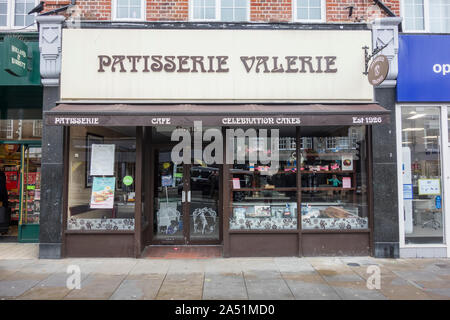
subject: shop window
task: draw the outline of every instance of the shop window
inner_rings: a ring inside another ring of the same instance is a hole
[[[249,0],[191,0],[191,20],[229,21],[229,22],[233,21],[237,22],[242,21],[248,21],[249,4]]]
[[[402,5],[402,14],[404,18],[404,27],[405,31],[421,31],[437,33],[446,33],[450,32],[450,0],[403,0]]]
[[[136,142],[136,127],[88,127],[84,128],[72,127],[70,131],[69,172],[68,211],[68,230],[134,230],[135,216]]]
[[[113,20],[144,20],[145,12],[144,7],[145,1],[141,0],[114,0],[113,15]]]
[[[33,120],[33,124],[32,135],[34,137],[42,137],[42,120]]]
[[[249,136],[241,140],[234,138],[234,149],[235,155],[246,155],[242,162],[236,158],[230,172],[232,180],[232,199],[230,223],[230,230],[276,230],[297,229],[297,181],[296,134],[295,128],[284,128],[279,130],[278,150],[272,148],[270,129],[267,134],[269,139],[265,140],[260,137],[263,130],[249,129],[254,130],[256,137],[251,135],[251,131],[246,130]],[[256,162],[251,160],[250,152],[256,152],[273,158],[274,153],[278,151],[278,168],[274,167],[274,163],[267,163],[259,155]]]
[[[7,140],[40,140],[42,133],[42,120],[14,120],[0,120],[0,139]]]
[[[325,21],[325,4],[323,0],[293,0],[294,19],[298,21],[307,22],[321,22]]]
[[[32,146],[25,144],[0,144],[0,171],[4,172],[5,176],[6,187],[8,195],[8,203],[6,206],[11,210],[11,225],[39,224],[40,209],[41,179],[41,157],[42,151],[40,147]]]
[[[34,8],[37,5],[38,1],[34,0],[0,0],[0,28],[4,27],[7,28],[20,28],[24,27],[37,28],[34,26],[36,14],[28,15],[28,12]]]
[[[6,138],[9,139],[13,139],[14,122],[14,120],[5,120],[6,122]]]
[[[404,223],[405,244],[443,243],[442,188],[441,178],[440,107],[402,107],[401,112],[401,127],[402,145],[401,149]]]
[[[341,230],[368,229],[369,225],[368,221],[367,184],[367,175],[366,170],[367,160],[365,133],[365,127],[329,127],[326,131],[313,127],[302,127],[302,135],[309,135],[312,142],[311,148],[301,150],[300,155],[301,185],[301,205],[302,229]],[[351,143],[352,138],[355,144]]]

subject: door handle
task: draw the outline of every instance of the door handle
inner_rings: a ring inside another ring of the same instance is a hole
[[[189,189],[188,194],[188,198],[187,202],[189,202],[190,204],[191,200],[191,192]]]
[[[186,198],[186,196],[185,191],[182,191],[182,195],[181,199],[182,203],[184,203]]]

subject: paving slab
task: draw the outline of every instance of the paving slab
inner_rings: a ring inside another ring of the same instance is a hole
[[[21,295],[33,287],[41,281],[39,280],[33,279],[30,279],[26,280],[4,280],[0,281],[0,298],[15,298]]]
[[[248,299],[248,297],[245,283],[244,278],[242,273],[215,273],[206,273],[205,275],[203,289],[203,299],[208,300],[244,300]]]
[[[356,287],[352,284],[349,284],[349,286],[345,286],[337,285],[333,284],[332,286],[336,291],[339,296],[344,300],[387,300],[387,298],[379,291],[375,289],[371,290],[364,288],[360,287]]]
[[[421,289],[402,278],[398,277],[394,275],[386,275],[381,277],[380,292],[390,300],[430,300],[429,296]]]
[[[279,269],[273,258],[254,258],[244,259],[242,258],[238,260],[235,260],[240,263],[243,272],[264,271],[278,272],[280,270]]]
[[[253,270],[252,272],[244,272],[243,274],[248,295],[249,299],[254,300],[290,300],[294,299],[294,296],[279,272],[276,272],[271,270],[257,271]]]
[[[126,278],[120,285],[110,298],[112,300],[155,300],[164,279],[164,274],[149,274],[147,275],[131,275]]]
[[[425,290],[425,292],[430,298],[438,300],[450,300],[450,289],[446,288],[441,288],[439,289],[433,289]]]
[[[50,276],[37,284],[18,297],[18,299],[29,300],[39,299],[40,300],[59,300],[64,298],[71,290],[67,288],[67,281],[70,274],[64,273],[56,273],[50,275]],[[83,281],[88,276],[82,274],[80,280]]]
[[[109,299],[118,287],[125,277],[124,275],[115,275],[93,274],[89,274],[85,280],[81,282],[81,289],[76,289],[72,290],[69,294],[64,297],[64,299],[75,300],[104,300]]]
[[[203,273],[168,273],[165,278],[157,295],[155,299],[162,300],[198,300],[202,298],[203,288],[203,280],[204,276]]]
[[[109,275],[125,275],[129,273],[134,267],[137,263],[138,259],[120,258],[100,258],[98,259],[73,259],[66,264],[76,265],[80,267],[82,273],[91,274],[91,273]]]
[[[339,300],[340,298],[334,289],[326,283],[320,275],[316,273],[315,274],[307,273],[300,274],[288,273],[283,273],[283,278],[288,286],[293,295],[295,299],[300,300]]]
[[[131,270],[130,269],[129,275],[156,274],[160,274],[164,275],[166,274],[168,270],[170,265],[170,261],[161,259],[154,260],[140,259],[141,260],[137,260],[137,262]]]
[[[173,273],[181,274],[182,273],[203,273],[205,269],[206,261],[208,260],[202,259],[193,259],[191,260],[171,260],[170,263],[169,267],[168,272]]]
[[[204,272],[207,273],[240,273],[242,272],[242,268],[241,261],[237,259],[230,258],[228,259],[211,259],[205,260],[204,265]]]
[[[282,273],[299,273],[297,272],[306,273],[314,273],[316,272],[312,265],[305,259],[299,258],[273,258],[274,262],[278,268],[278,270]]]

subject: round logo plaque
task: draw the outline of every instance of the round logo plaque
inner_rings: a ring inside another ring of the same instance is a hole
[[[371,85],[376,86],[377,86],[383,82],[386,78],[388,74],[389,70],[389,62],[386,56],[382,55],[377,55],[374,59],[371,64],[368,71],[368,80]]]

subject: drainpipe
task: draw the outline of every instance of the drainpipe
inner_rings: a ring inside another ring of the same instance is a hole
[[[374,3],[380,7],[389,17],[396,17],[395,13],[382,2],[383,1],[378,0],[374,0]]]

